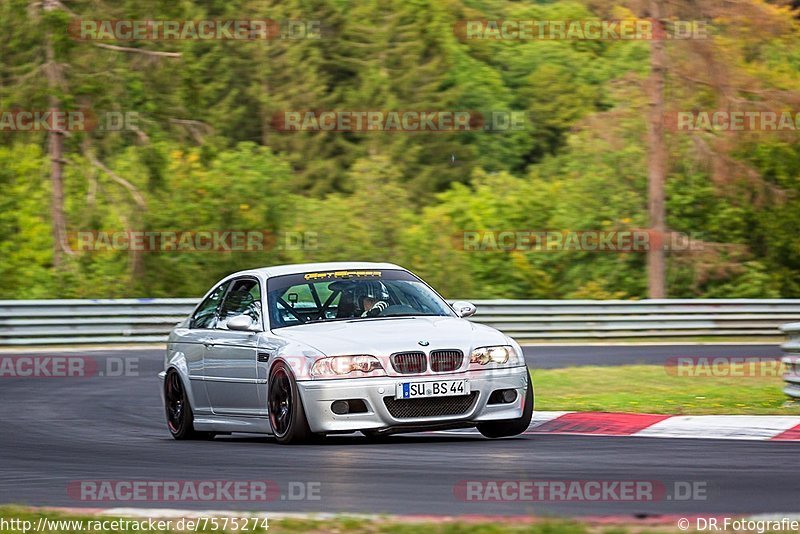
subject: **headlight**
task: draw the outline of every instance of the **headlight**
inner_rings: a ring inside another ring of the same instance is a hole
[[[383,372],[378,374],[385,375],[385,372],[380,362],[376,357],[367,355],[356,355],[352,356],[343,356],[327,357],[316,361],[313,365],[310,372],[312,377],[334,377],[343,376],[353,372],[359,372],[367,374],[377,370]]]
[[[516,354],[514,350],[511,346],[492,346],[488,347],[481,347],[474,350],[470,357],[470,364],[476,363],[481,365],[485,365],[491,363],[502,365],[510,362],[515,364],[516,358]]]

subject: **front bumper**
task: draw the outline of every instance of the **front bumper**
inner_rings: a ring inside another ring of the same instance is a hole
[[[510,368],[438,375],[299,381],[297,384],[310,428],[314,432],[350,432],[360,430],[401,430],[405,428],[431,428],[462,425],[467,426],[477,422],[518,418],[522,415],[529,376],[526,366]],[[393,417],[384,401],[385,396],[394,398],[396,384],[406,382],[420,382],[469,379],[470,391],[478,394],[467,411],[455,415],[399,418]],[[330,406],[335,400],[361,399],[365,402],[368,410],[364,413],[351,413],[342,415],[334,414]],[[502,404],[488,404],[491,392],[503,389],[514,389],[518,393],[514,402]]]

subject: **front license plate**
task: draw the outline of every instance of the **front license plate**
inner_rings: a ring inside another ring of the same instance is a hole
[[[469,383],[465,378],[461,380],[451,380],[420,382],[415,382],[397,383],[395,399],[404,399],[430,397],[437,397],[466,395],[470,394]]]

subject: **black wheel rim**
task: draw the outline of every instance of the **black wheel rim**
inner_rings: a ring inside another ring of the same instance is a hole
[[[177,373],[173,372],[168,375],[165,385],[165,392],[167,419],[169,428],[172,433],[179,433],[183,425],[185,405],[186,405],[182,383]]]
[[[284,370],[280,369],[273,376],[270,382],[269,395],[269,406],[270,419],[273,431],[278,437],[284,436],[288,431],[291,421],[293,405],[292,402],[292,389],[290,378]]]

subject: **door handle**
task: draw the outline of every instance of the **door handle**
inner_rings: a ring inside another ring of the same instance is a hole
[[[203,345],[207,348],[213,347],[215,344],[214,340],[209,338],[206,339],[202,341]]]

